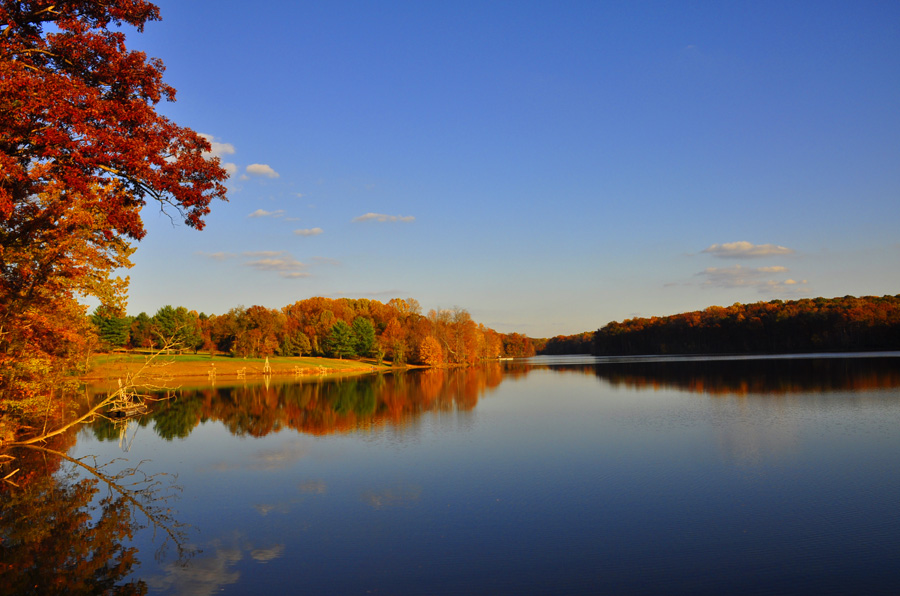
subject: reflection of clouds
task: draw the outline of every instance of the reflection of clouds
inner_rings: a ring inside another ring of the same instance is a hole
[[[377,492],[373,491],[366,491],[361,494],[362,500],[377,509],[388,507],[401,506],[408,505],[419,500],[421,493],[421,487],[417,486],[396,486],[398,487],[388,488]]]
[[[305,481],[299,485],[300,492],[306,494],[325,494],[327,491],[327,485],[322,480]]]
[[[258,451],[252,455],[252,460],[256,464],[252,466],[256,469],[273,470],[282,469],[306,456],[308,451],[307,447],[299,441],[293,441],[275,449]]]
[[[152,591],[163,591],[181,595],[203,596],[223,591],[225,586],[237,583],[240,578],[240,572],[234,568],[247,554],[255,561],[264,564],[282,556],[286,547],[282,543],[263,548],[255,548],[249,544],[235,544],[231,546],[225,546],[217,539],[211,543],[212,554],[191,559],[187,564],[169,563],[162,566],[163,575],[150,577],[145,580]]]
[[[276,503],[274,504],[257,504],[253,506],[260,515],[265,516],[271,513],[288,513],[290,510],[290,503]]]
[[[285,514],[289,513],[293,506],[302,502],[305,498],[301,497],[296,499],[274,503],[260,503],[253,505],[254,509],[262,516],[266,516],[271,513],[278,513]],[[301,483],[298,487],[300,493],[306,495],[321,495],[327,493],[327,487],[326,483],[320,480],[309,480]]]
[[[219,591],[226,585],[237,583],[240,577],[240,573],[232,567],[244,557],[239,548],[229,548],[217,546],[211,556],[200,557],[193,559],[183,566],[175,563],[169,563],[162,566],[164,575],[149,577],[146,581],[149,587],[155,591],[170,591],[176,594],[199,596],[211,594]]]
[[[798,435],[800,431],[795,417],[787,414],[785,405],[781,400],[749,401],[743,398],[737,397],[731,399],[721,398],[711,400],[712,406],[723,413],[722,423],[716,428],[717,443],[720,453],[725,460],[734,465],[746,467],[756,467],[768,464],[771,460],[782,458],[797,449],[799,440]]]
[[[293,506],[303,502],[304,496],[296,499],[274,503],[260,503],[253,505],[254,509],[262,516],[266,516],[272,513],[278,513],[285,514],[289,513]],[[326,483],[320,480],[309,480],[301,483],[298,487],[299,492],[304,495],[321,495],[327,493],[327,487]]]
[[[308,455],[310,442],[298,439],[294,439],[272,449],[262,449],[250,454],[249,461],[225,461],[214,463],[209,467],[216,472],[238,471],[247,469],[272,471],[283,469],[304,458]]]
[[[236,470],[240,470],[246,467],[234,462],[218,462],[211,465],[210,469],[217,472],[222,472]]]
[[[278,544],[268,548],[252,550],[250,554],[253,559],[262,563],[266,563],[282,556],[285,548],[283,544]]]

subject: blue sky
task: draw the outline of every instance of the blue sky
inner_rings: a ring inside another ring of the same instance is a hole
[[[208,136],[231,171],[229,202],[216,203],[202,233],[172,222],[152,204],[142,212],[149,231],[132,260],[129,314],[153,313],[165,303],[218,314],[238,305],[280,307],[310,296],[370,298],[414,297],[427,309],[461,307],[490,328],[542,337],[593,330],[613,320],[781,298],[900,294],[900,2],[332,2],[160,0],[163,20],[128,36],[128,46],[163,60],[178,100],[158,109],[173,120]]]

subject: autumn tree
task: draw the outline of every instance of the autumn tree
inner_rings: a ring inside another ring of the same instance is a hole
[[[209,316],[204,313],[200,313],[198,317],[200,340],[200,349],[208,353],[211,357],[215,355],[216,347],[213,337],[213,331],[215,315]]]
[[[434,336],[428,336],[423,339],[418,348],[418,361],[423,364],[430,366],[438,366],[442,364],[444,360],[444,356],[441,344]]]
[[[400,323],[397,318],[391,318],[387,324],[379,339],[380,343],[381,349],[391,360],[394,365],[405,364],[407,354],[406,347],[406,338],[407,332]]]
[[[215,317],[209,323],[212,342],[218,350],[238,356],[246,356],[246,353],[241,353],[242,347],[246,342],[241,339],[244,334],[245,319],[244,314],[246,309],[242,306],[230,309],[227,313]]]
[[[535,350],[530,338],[524,335],[516,333],[511,333],[503,336],[503,353],[509,357],[529,357],[535,355]]]
[[[212,200],[225,197],[227,174],[216,158],[209,157],[210,145],[199,133],[178,126],[156,112],[160,100],[174,101],[175,90],[163,82],[163,63],[127,48],[121,26],[128,25],[140,32],[147,22],[160,20],[158,7],[144,0],[0,0],[0,371],[0,398],[19,397],[48,389],[35,379],[48,379],[71,365],[64,352],[79,350],[79,337],[66,332],[85,311],[77,303],[77,295],[95,295],[104,305],[122,311],[125,282],[112,276],[117,268],[129,265],[130,242],[146,235],[139,212],[148,200],[183,219],[188,226],[201,229]]]
[[[274,354],[279,348],[278,336],[281,329],[284,325],[284,315],[278,311],[274,311],[262,306],[254,305],[247,309],[244,314],[244,324],[245,334],[244,341],[247,346],[247,354],[256,357],[262,357]]]
[[[482,350],[482,357],[485,359],[495,359],[500,357],[502,353],[502,338],[500,334],[492,329],[488,328],[483,325],[479,324],[479,328],[482,334],[483,339]]]
[[[129,333],[129,345],[133,348],[150,348],[153,344],[153,324],[152,320],[145,312],[141,312],[132,320]]]
[[[599,355],[620,354],[713,353],[783,353],[837,351],[894,350],[900,348],[900,296],[862,297],[845,296],[831,299],[822,298],[737,304],[728,307],[712,306],[703,310],[662,317],[636,318],[608,324],[593,334],[593,353]]]

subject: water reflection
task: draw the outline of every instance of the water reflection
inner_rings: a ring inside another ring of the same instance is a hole
[[[845,590],[870,575],[852,569],[890,569],[897,548],[898,444],[896,429],[900,375],[897,357],[750,361],[507,362],[456,370],[429,370],[340,379],[180,390],[129,426],[98,418],[81,436],[75,451],[117,453],[181,474],[185,497],[179,512],[203,552],[186,565],[162,560],[154,566],[136,522],[144,519],[94,481],[61,473],[61,459],[48,458],[18,498],[0,493],[0,586],[29,593],[25,582],[40,582],[42,593],[215,593],[291,592],[300,580],[309,593],[471,593],[499,581],[493,593],[678,593],[740,593],[744,581],[743,593],[787,592]],[[805,585],[825,567],[833,574],[809,588]],[[55,448],[65,452],[75,439],[66,435]],[[900,582],[892,575],[877,586],[895,588]],[[861,553],[848,565],[847,545]],[[126,454],[136,429],[144,431]],[[80,589],[90,569],[94,583]],[[138,568],[136,543],[145,561]]]
[[[766,396],[816,393],[822,395],[838,391],[860,392],[900,387],[900,368],[897,357],[863,358],[713,359],[634,359],[621,361],[587,359],[545,363],[538,359],[457,369],[438,369],[327,380],[319,379],[300,382],[277,382],[176,391],[174,398],[157,402],[151,412],[137,421],[142,427],[151,426],[158,435],[168,440],[186,438],[201,422],[220,421],[233,435],[260,437],[289,428],[312,436],[349,432],[384,425],[400,430],[413,424],[422,413],[437,411],[471,411],[485,392],[498,387],[503,379],[517,379],[539,370],[595,376],[610,387],[643,391],[668,389],[719,396]],[[91,426],[97,439],[123,441],[122,424],[100,417]]]
[[[474,409],[481,395],[500,384],[504,370],[499,362],[483,366],[454,369],[432,369],[406,373],[386,374],[327,380],[317,379],[300,382],[270,383],[176,391],[173,399],[157,401],[150,413],[138,419],[141,426],[151,426],[158,435],[168,440],[187,437],[201,422],[220,421],[233,435],[259,437],[285,429],[292,429],[306,434],[319,435],[353,431],[386,424],[403,429],[423,413],[435,411],[468,411]],[[108,419],[98,418],[92,425],[94,435],[101,440],[121,440],[121,429]]]
[[[192,560],[190,565],[183,565],[173,562],[167,562],[160,566],[160,573],[147,577],[146,584],[154,592],[173,592],[177,594],[194,595],[212,594],[223,591],[240,581],[241,574],[238,568],[243,561],[249,560],[265,564],[282,556],[285,548],[284,544],[276,544],[266,547],[257,547],[244,537],[236,535],[226,540],[218,539],[208,545],[202,557]]]
[[[147,476],[137,466],[113,471],[106,469],[112,462],[99,465],[90,458],[74,459],[57,450],[73,440],[73,433],[56,436],[50,446],[32,446],[19,448],[7,454],[23,472],[15,481],[0,484],[0,594],[95,594],[118,595],[145,594],[148,588],[144,581],[127,577],[140,565],[137,548],[129,544],[137,531],[149,525],[167,535],[156,554],[162,558],[171,539],[179,553],[177,561],[184,562],[191,555],[183,548],[184,540],[183,528],[174,518],[168,505],[178,487],[157,475]]]
[[[865,391],[900,387],[900,359],[898,355],[845,357],[841,355],[833,357],[717,358],[652,358],[606,359],[584,358],[579,362],[574,359],[554,359],[544,363],[538,358],[516,366],[517,374],[526,374],[531,370],[549,368],[560,373],[575,372],[594,375],[614,387],[642,390],[670,389],[715,395],[779,395],[843,391]]]

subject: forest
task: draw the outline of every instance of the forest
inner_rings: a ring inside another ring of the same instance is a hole
[[[524,357],[534,355],[535,348],[530,338],[516,333],[502,334],[475,322],[467,311],[458,307],[450,310],[432,310],[424,316],[416,299],[393,299],[385,304],[375,300],[314,297],[295,302],[280,309],[270,309],[262,306],[236,307],[221,315],[207,315],[181,307],[163,306],[152,317],[143,312],[135,317],[117,316],[114,312],[98,307],[91,317],[102,350],[154,348],[159,349],[172,342],[182,351],[221,353],[239,357],[294,356],[322,356],[338,358],[373,358],[380,362],[387,360],[395,365],[416,364],[432,366],[470,364],[483,360],[504,357]]]
[[[676,354],[764,354],[818,352],[844,352],[900,350],[900,295],[803,299],[790,301],[775,300],[748,304],[736,303],[729,307],[712,306],[705,309],[662,317],[636,318],[609,323],[595,332],[550,338],[539,352],[544,354],[641,355]]]
[[[164,81],[164,63],[127,47],[125,30],[140,34],[146,24],[161,19],[159,7],[145,0],[0,2],[0,440],[16,434],[18,424],[64,414],[77,391],[77,376],[99,349],[153,348],[173,339],[184,349],[245,356],[300,355],[373,358],[392,362],[434,365],[471,363],[483,359],[547,353],[635,354],[732,352],[736,353],[898,349],[898,297],[820,299],[719,307],[662,318],[643,318],[611,323],[595,332],[538,341],[516,333],[501,334],[475,322],[460,308],[422,313],[415,300],[392,300],[385,304],[372,300],[307,298],[275,310],[261,306],[237,307],[219,316],[166,305],[152,315],[126,316],[128,279],[118,274],[129,268],[136,245],[146,234],[141,212],[148,205],[199,231],[215,204],[227,200],[229,173],[213,152],[207,137],[167,119],[156,107],[175,100],[176,90]],[[95,299],[101,306],[89,317],[82,299]]]

